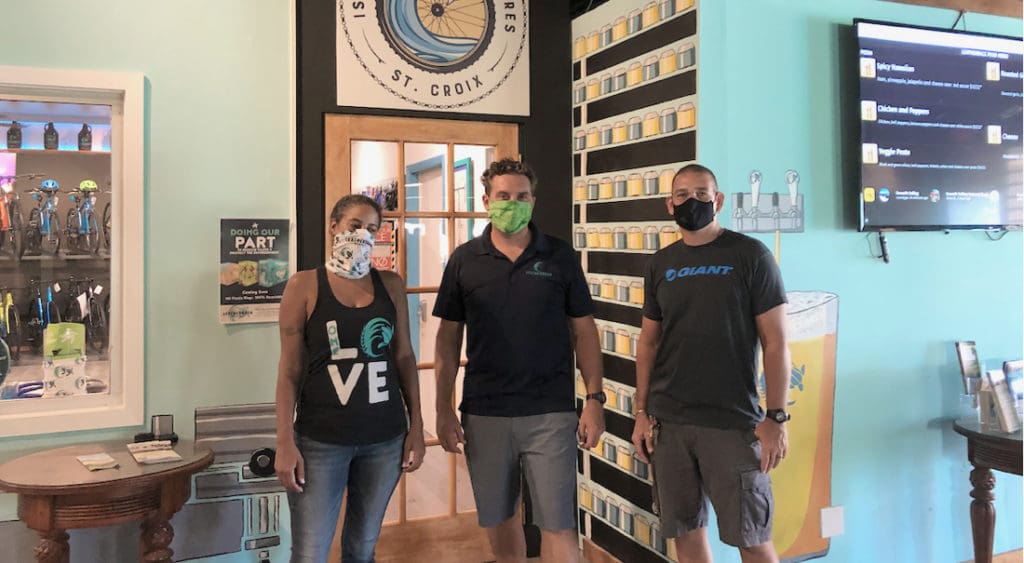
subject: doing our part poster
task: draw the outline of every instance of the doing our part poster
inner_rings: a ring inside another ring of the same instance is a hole
[[[220,323],[225,324],[276,322],[283,293],[290,272],[288,255],[289,243],[289,221],[285,219],[221,219],[220,302]]]

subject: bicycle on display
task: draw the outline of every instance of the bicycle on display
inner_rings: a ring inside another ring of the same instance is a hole
[[[41,291],[42,281],[32,279],[30,283],[30,294],[34,293],[29,313],[29,319],[27,323],[27,332],[32,341],[34,350],[38,353],[42,351],[44,331],[51,323],[61,323],[61,316],[53,297],[54,291],[52,285],[47,285],[45,301]]]
[[[111,251],[113,245],[112,234],[112,196],[105,204],[102,215],[102,221],[101,226],[103,234],[103,243],[105,251],[109,254]],[[113,194],[110,183],[108,180],[107,189],[103,191],[106,194]]]
[[[82,323],[85,327],[86,345],[96,352],[102,354],[108,342],[108,332],[107,317],[99,298],[105,289],[100,285],[96,284],[92,278],[79,279],[72,276],[68,281],[67,291],[71,297],[63,316],[64,322]]]
[[[20,206],[20,197],[14,189],[15,181],[23,179],[29,180],[44,176],[41,174],[26,174],[0,178],[0,191],[2,195],[0,199],[0,251],[10,255],[16,260],[20,260],[25,251],[24,237],[25,233],[25,222]]]
[[[111,202],[106,202],[102,216],[103,243],[105,250],[109,253],[112,245],[111,236],[111,224],[112,220],[111,213]]]
[[[11,359],[16,362],[20,359],[20,350],[24,337],[20,314],[14,302],[13,294],[11,290],[6,287],[0,290],[0,337],[8,346]]]
[[[36,207],[31,210],[25,234],[26,250],[43,253],[55,257],[59,251],[61,243],[59,220],[57,212],[59,185],[55,180],[47,179],[42,182],[39,188],[29,192],[36,201]]]
[[[79,185],[78,189],[69,192],[69,197],[74,206],[68,211],[66,236],[69,247],[83,253],[96,255],[100,252],[102,232],[95,210],[97,185],[93,180],[83,180]]]

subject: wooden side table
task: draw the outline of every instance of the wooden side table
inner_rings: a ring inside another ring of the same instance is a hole
[[[969,476],[973,489],[970,494],[973,499],[970,509],[975,563],[992,563],[995,517],[995,510],[993,505],[995,480],[992,470],[1021,475],[1024,462],[1024,450],[1022,450],[1022,431],[1008,434],[995,430],[984,430],[977,420],[962,420],[954,422],[954,430],[967,438],[967,458],[974,467]]]
[[[170,520],[189,498],[191,476],[212,464],[215,456],[211,450],[183,440],[173,448],[183,457],[181,461],[141,466],[135,462],[123,441],[76,445],[29,454],[0,465],[0,489],[18,494],[18,517],[42,537],[35,550],[36,560],[41,563],[68,563],[70,554],[67,529],[99,527],[141,520],[140,561],[156,563],[172,563],[173,552],[169,547],[174,535]],[[106,452],[120,464],[119,468],[89,471],[75,458],[80,455]]]

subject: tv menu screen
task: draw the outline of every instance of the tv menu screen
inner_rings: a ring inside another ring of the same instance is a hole
[[[861,226],[862,230],[898,229],[988,228],[1020,226],[1024,217],[1022,158],[1023,81],[1022,40],[864,22],[856,22],[859,54],[861,138]]]

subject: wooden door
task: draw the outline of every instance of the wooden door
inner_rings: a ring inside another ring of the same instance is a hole
[[[455,247],[481,232],[488,222],[481,200],[484,188],[478,178],[493,159],[518,156],[518,126],[513,124],[386,117],[327,115],[325,121],[325,226],[335,201],[349,193],[362,193],[378,199],[385,211],[374,252],[374,265],[379,269],[392,268],[406,279],[413,346],[417,356],[427,449],[424,465],[415,473],[403,476],[389,506],[377,551],[377,561],[480,562],[494,560],[484,533],[477,525],[476,512],[464,457],[444,452],[435,435],[435,411],[434,344],[438,322],[431,314],[444,266]],[[339,541],[341,521],[332,548],[331,561],[340,561]],[[459,401],[463,377],[460,369],[455,402]],[[324,247],[330,252],[330,239]]]

